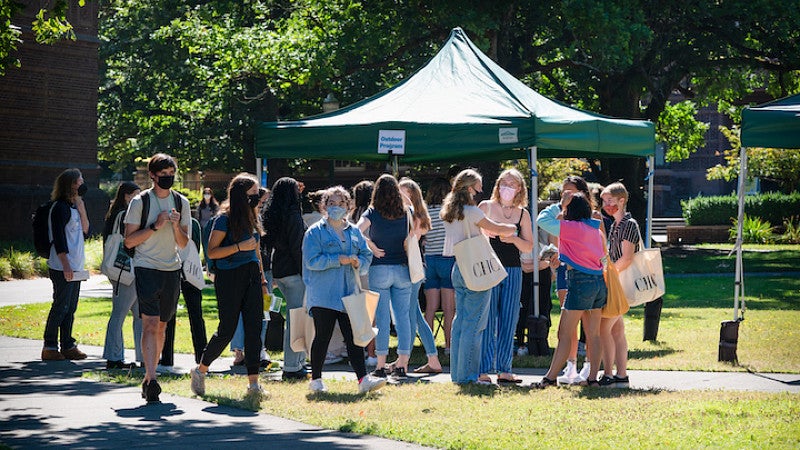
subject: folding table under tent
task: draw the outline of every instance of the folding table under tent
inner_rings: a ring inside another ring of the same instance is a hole
[[[259,123],[256,130],[255,155],[261,158],[291,158],[388,161],[399,156],[406,162],[529,159],[531,169],[531,199],[538,198],[535,167],[537,157],[649,157],[652,165],[655,148],[655,127],[650,121],[617,119],[577,109],[544,97],[508,73],[478,49],[460,28],[454,28],[444,46],[429,62],[410,77],[391,88],[342,109],[296,121]],[[538,271],[534,271],[534,295],[538,297]],[[652,208],[652,194],[648,200],[648,230]],[[532,235],[537,236],[535,220]],[[538,308],[538,298],[533,303]]]

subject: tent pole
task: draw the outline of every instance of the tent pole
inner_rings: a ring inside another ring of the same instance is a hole
[[[740,170],[738,184],[738,203],[737,226],[737,236],[735,245],[736,253],[735,287],[734,296],[734,321],[738,320],[739,316],[740,300],[744,301],[743,271],[742,243],[744,214],[745,192],[745,182],[747,174],[747,156],[746,147],[742,146],[740,152]]]
[[[530,210],[532,217],[532,236],[534,244],[533,249],[534,260],[536,261],[533,272],[533,306],[534,316],[538,318],[540,314],[539,295],[539,286],[540,282],[538,266],[539,243],[538,240],[538,222],[535,220],[538,215],[538,174],[536,169],[537,155],[537,147],[533,146],[528,149],[528,162],[530,173]]]
[[[392,169],[393,175],[394,177],[399,179],[399,170],[398,159],[398,155],[392,154],[390,151],[390,155],[392,159]]]
[[[654,201],[653,197],[654,185],[655,157],[652,155],[648,157],[648,174],[647,178],[648,182],[647,215],[646,237],[645,248],[651,248],[652,238],[653,205]]]

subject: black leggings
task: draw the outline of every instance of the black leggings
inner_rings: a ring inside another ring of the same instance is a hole
[[[202,364],[209,365],[218,358],[230,342],[237,327],[240,312],[242,316],[245,339],[244,343],[245,363],[248,375],[259,374],[260,352],[262,345],[261,329],[263,316],[263,298],[261,280],[263,276],[257,263],[251,262],[229,270],[218,269],[215,278],[215,287],[217,299],[219,322],[217,330],[208,343],[201,359]]]
[[[347,313],[320,307],[313,307],[310,311],[315,327],[315,335],[311,349],[312,379],[322,378],[322,371],[328,348],[337,319],[347,348],[349,362],[359,380],[366,375],[366,369],[364,357],[364,349],[354,344],[351,325]]]

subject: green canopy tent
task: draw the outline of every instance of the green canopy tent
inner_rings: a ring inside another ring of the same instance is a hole
[[[735,322],[742,320],[740,313],[740,299],[744,301],[742,246],[745,190],[744,186],[747,175],[747,147],[754,147],[800,149],[800,94],[798,94],[760,105],[746,108],[742,111],[741,146],[740,153],[740,171],[738,183],[738,198],[737,235],[735,247],[737,253],[735,279],[734,310],[733,318]]]
[[[540,95],[500,67],[473,44],[461,28],[454,28],[444,46],[429,62],[410,77],[391,88],[340,110],[296,121],[260,123],[256,131],[255,154],[261,158],[293,158],[385,161],[399,155],[406,162],[499,160],[527,158],[534,169],[537,157],[650,157],[651,165],[655,147],[654,125],[649,121],[616,119],[573,108]],[[536,171],[531,170],[531,199],[537,198]],[[652,212],[651,194],[648,207],[648,218]],[[538,286],[538,271],[533,272]]]

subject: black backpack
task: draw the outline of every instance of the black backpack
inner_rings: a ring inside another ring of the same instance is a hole
[[[203,251],[203,255],[205,260],[208,273],[213,274],[216,272],[216,260],[209,258],[208,253],[208,245],[210,237],[211,232],[218,216],[215,216],[210,219],[202,229],[201,238]]]
[[[146,227],[149,215],[150,199],[150,190],[146,190],[140,194],[142,202],[142,211],[140,223],[140,230]],[[176,208],[177,213],[181,213],[182,209],[182,202],[180,196],[177,192],[171,190]],[[126,252],[132,259],[135,254],[135,248],[124,247]]]
[[[50,219],[55,202],[51,200],[40,205],[35,211],[32,216],[33,237],[35,250],[37,255],[43,258],[49,258],[50,254],[50,250],[52,243],[50,232],[51,221]]]

